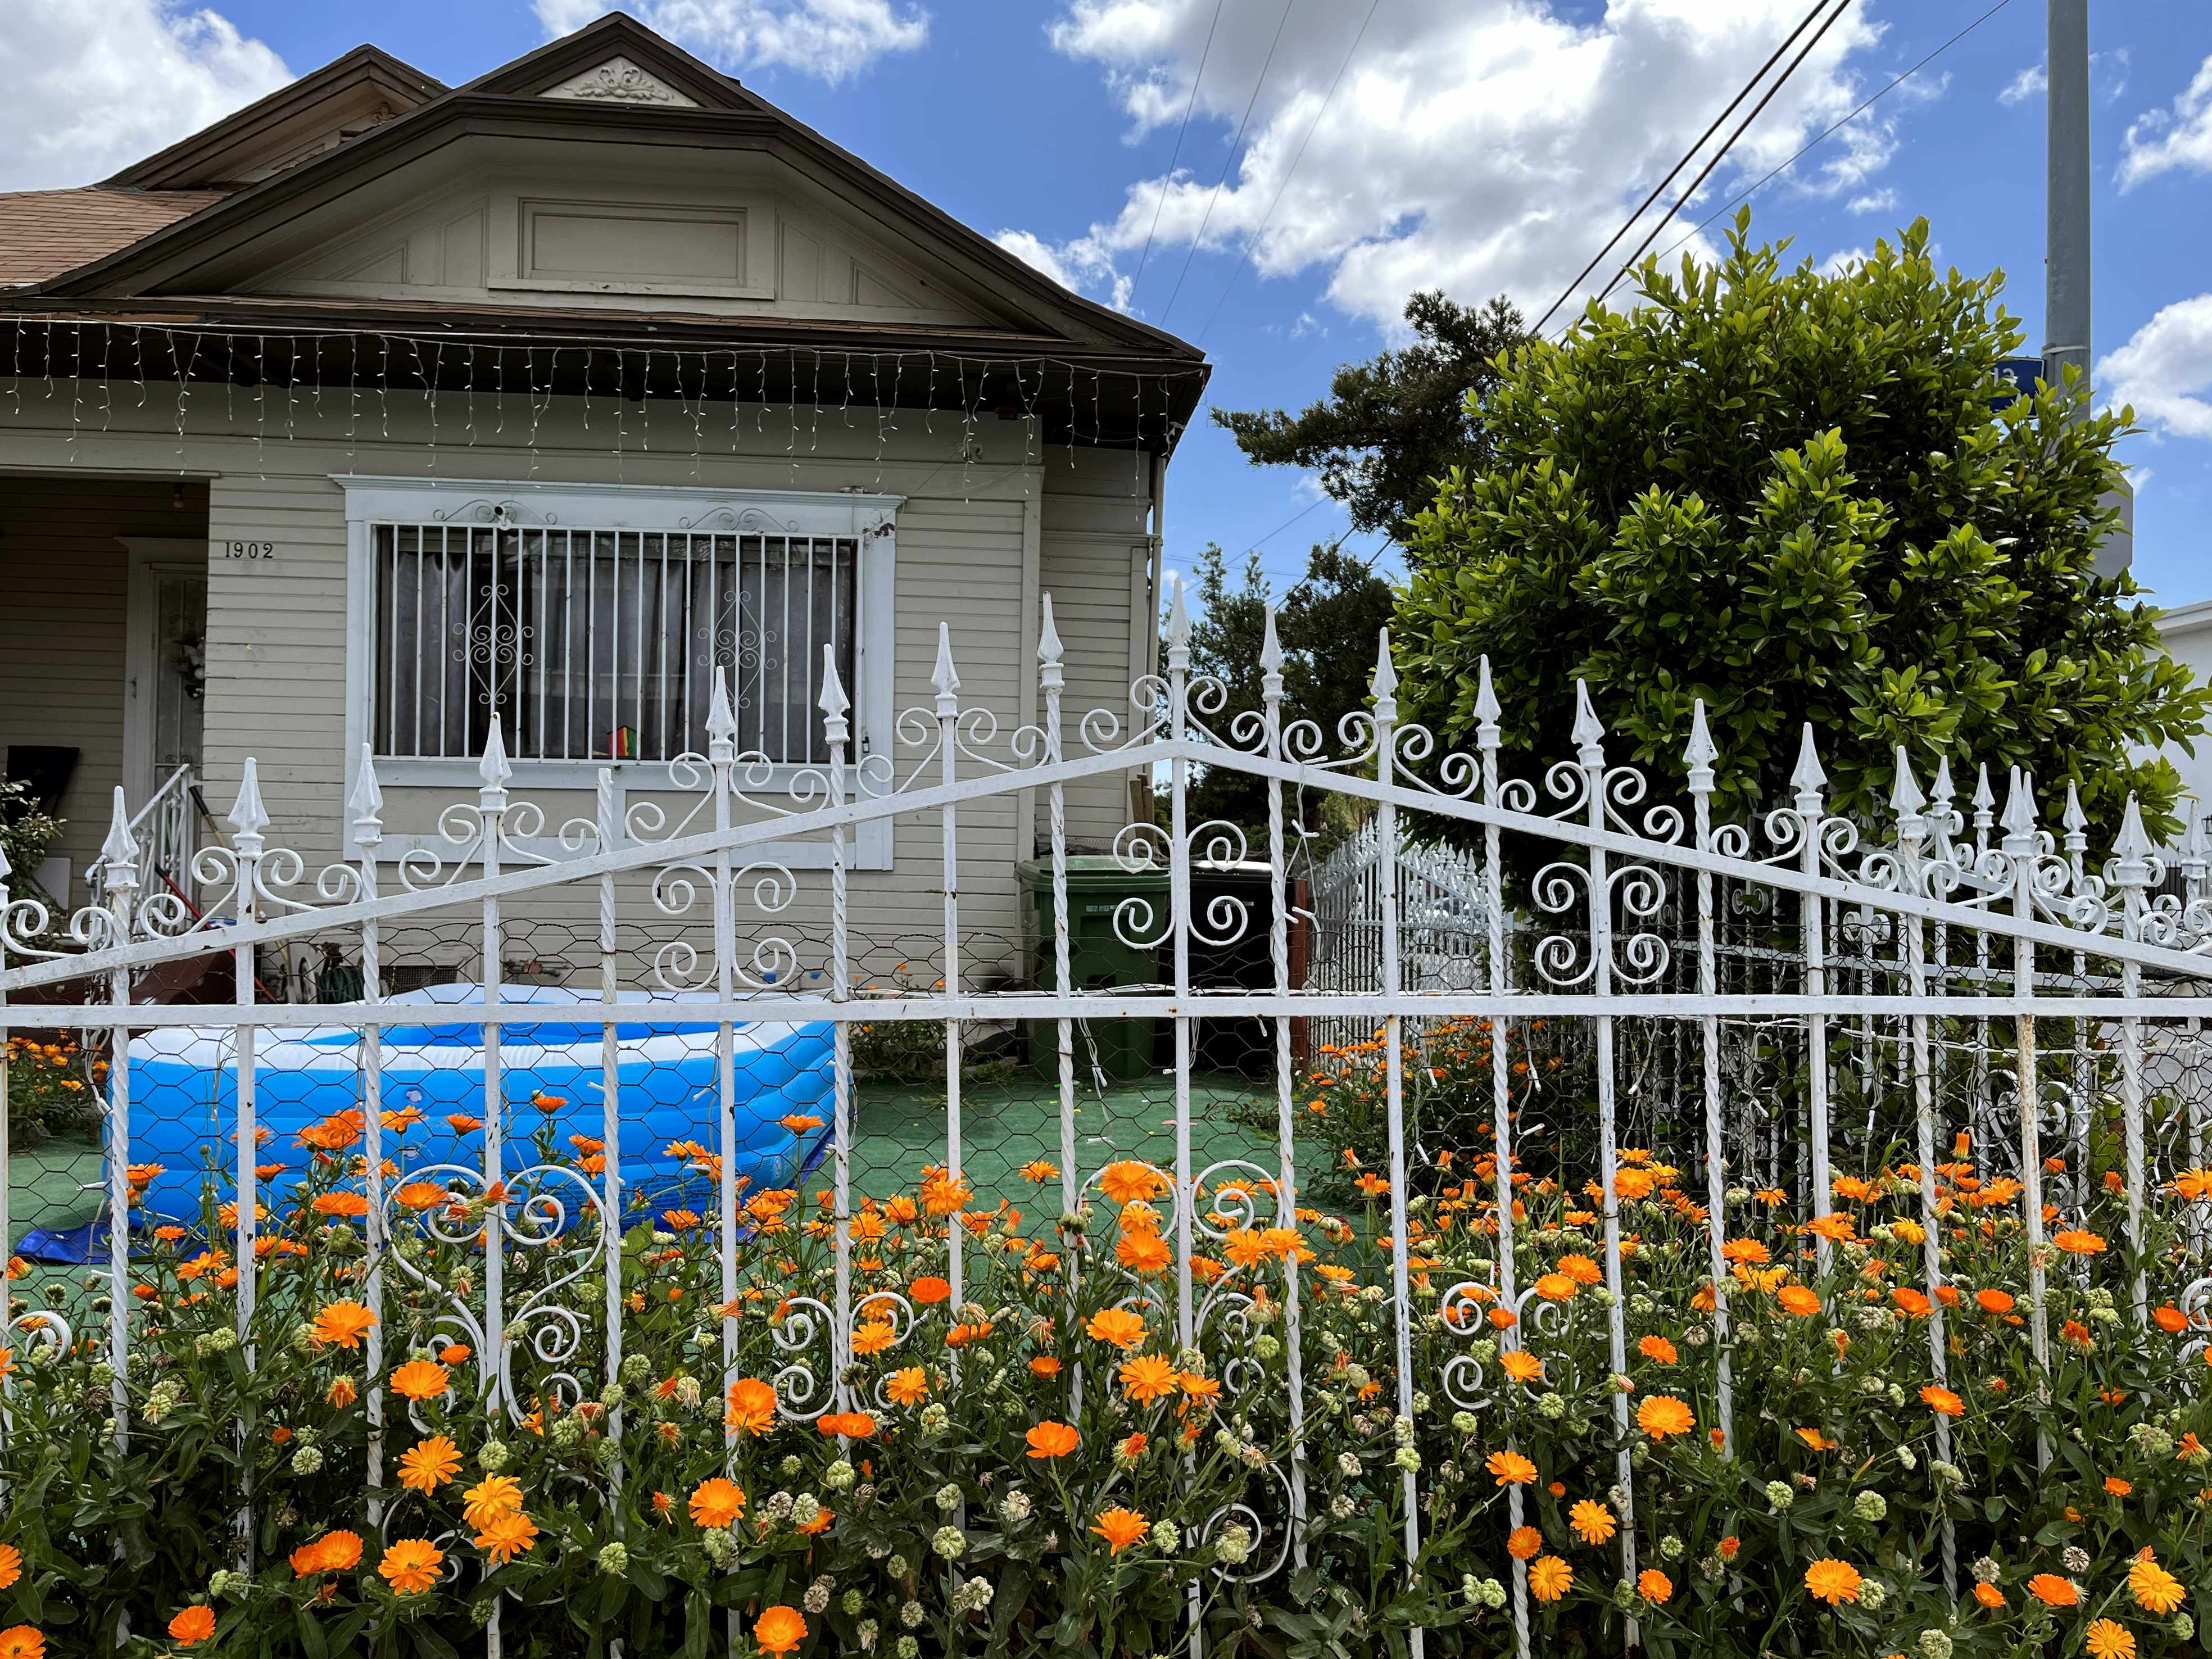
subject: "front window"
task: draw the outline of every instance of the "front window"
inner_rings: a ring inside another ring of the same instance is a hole
[[[723,669],[731,681],[739,751],[790,764],[827,760],[817,701],[825,643],[849,692],[855,685],[857,538],[397,522],[370,523],[373,742],[379,757],[474,758],[496,714],[509,754],[517,759],[668,761],[684,752],[705,753],[712,671]]]

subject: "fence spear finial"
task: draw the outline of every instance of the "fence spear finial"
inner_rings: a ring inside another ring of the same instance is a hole
[[[824,717],[825,741],[832,745],[842,744],[850,735],[848,714],[850,703],[837,672],[835,648],[831,642],[824,641],[823,647],[823,681],[817,705]]]
[[[1901,824],[1908,817],[1917,818],[1927,803],[1917,783],[1905,744],[1899,744],[1895,746],[1894,779],[1889,801]]]
[[[942,719],[957,715],[959,708],[957,694],[962,684],[955,665],[950,643],[949,623],[940,621],[937,655],[930,683],[937,692],[936,712]]]
[[[2010,769],[2008,798],[2001,823],[2007,833],[2003,850],[2011,854],[2023,854],[2033,850],[2036,823],[2033,799],[2021,769],[2015,766]]]
[[[264,804],[258,780],[258,762],[249,756],[244,763],[240,789],[228,819],[234,831],[239,854],[247,856],[258,856],[263,849],[263,832],[270,822]],[[118,791],[118,811],[119,816],[122,807]]]
[[[378,846],[382,841],[380,817],[383,799],[374,764],[373,744],[364,741],[356,784],[347,803],[351,811],[356,845],[364,848]]]
[[[478,769],[480,779],[480,808],[486,811],[502,811],[507,805],[505,784],[512,775],[512,769],[505,754],[501,722],[496,713],[491,717]]]
[[[1047,690],[1061,690],[1065,683],[1063,662],[1064,645],[1056,630],[1051,594],[1046,592],[1042,596],[1042,605],[1038,652],[1041,685]]]
[[[1370,678],[1370,690],[1375,699],[1375,718],[1379,724],[1395,724],[1397,711],[1395,693],[1399,684],[1390,648],[1389,628],[1380,629],[1376,666]]]
[[[140,849],[129,828],[129,812],[125,791],[119,785],[114,788],[111,824],[101,848],[100,860],[102,884],[111,896],[139,885],[135,865]],[[238,820],[234,812],[231,820],[234,825]]]
[[[2087,848],[2087,818],[2080,802],[2076,781],[2069,778],[2067,788],[2067,799],[2061,823],[2065,832],[2064,843],[2077,884],[2083,874],[2083,857]]]
[[[1486,653],[1480,658],[1479,684],[1474,709],[1476,718],[1478,743],[1483,748],[1496,748],[1500,741],[1500,720],[1502,707],[1495,693],[1490,661]]]
[[[1604,764],[1602,744],[1606,730],[1595,714],[1589,695],[1586,680],[1578,678],[1576,683],[1577,714],[1571,735],[1577,745],[1578,762],[1585,767],[1601,769]]]
[[[1714,784],[1713,763],[1717,757],[1717,749],[1711,736],[1704,699],[1694,699],[1692,728],[1684,753],[1684,759],[1689,769],[1689,785],[1693,793],[1710,793]]]
[[[712,670],[709,679],[709,701],[706,723],[709,762],[726,763],[734,759],[738,748],[738,724],[724,669],[719,664]]]
[[[2124,810],[2122,823],[2113,845],[2113,859],[2107,871],[2114,885],[2125,889],[2146,888],[2150,883],[2152,845],[2142,821],[2137,797],[2130,791]]]
[[[1814,726],[1809,720],[1802,725],[1799,757],[1789,781],[1796,791],[1795,804],[1797,811],[1808,817],[1818,817],[1823,810],[1822,792],[1828,779],[1819,763]]]

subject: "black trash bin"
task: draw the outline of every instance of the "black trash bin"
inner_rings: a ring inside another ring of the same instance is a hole
[[[1158,982],[1158,944],[1167,932],[1169,877],[1164,866],[1130,872],[1112,856],[1072,856],[1066,859],[1071,981],[1079,992]],[[1151,1070],[1156,1020],[1148,1019],[1088,1020],[1073,1033],[1078,1075],[1087,1073],[1094,1061],[1109,1081],[1131,1082]],[[1033,859],[1016,865],[1016,878],[1029,895],[1024,925],[1036,985],[1047,991],[1058,989],[1051,860]],[[1049,1018],[1029,1022],[1030,1061],[1042,1070],[1056,1070],[1057,1022]],[[1139,944],[1127,944],[1115,927],[1115,915],[1124,902],[1133,897],[1149,907],[1149,916],[1139,911],[1127,930]]]

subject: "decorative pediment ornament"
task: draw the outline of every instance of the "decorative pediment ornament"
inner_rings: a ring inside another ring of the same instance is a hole
[[[665,83],[624,57],[618,56],[540,94],[548,98],[678,107],[699,107],[696,100]]]

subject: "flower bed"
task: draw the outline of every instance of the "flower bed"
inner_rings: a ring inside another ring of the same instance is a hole
[[[3,1449],[0,1659],[115,1653],[446,1655],[477,1650],[495,1615],[506,1654],[699,1657],[728,1639],[765,1652],[1161,1654],[1200,1623],[1208,1652],[1282,1656],[1395,1652],[1419,1626],[1432,1653],[1511,1652],[1521,1571],[1535,1652],[1619,1651],[1630,1624],[1651,1655],[2193,1653],[2212,1468],[2200,1323],[2175,1304],[2212,1176],[2192,1171],[2155,1201],[2142,1261],[2118,1250],[2124,1200],[2107,1185],[2043,1248],[2044,1305],[2033,1309],[2018,1182],[1980,1176],[1963,1141],[1935,1170],[1931,1213],[1916,1167],[1896,1161],[1838,1176],[1830,1218],[1791,1216],[1777,1191],[1729,1194],[1726,1275],[1711,1282],[1705,1213],[1677,1170],[1627,1151],[1613,1182],[1624,1248],[1608,1261],[1597,1189],[1516,1176],[1514,1276],[1534,1292],[1517,1317],[1498,1302],[1494,1170],[1476,1149],[1443,1161],[1394,1261],[1382,1181],[1342,1217],[1300,1207],[1285,1227],[1263,1180],[1216,1184],[1194,1218],[1194,1341],[1178,1338],[1178,1231],[1164,1180],[1145,1164],[1109,1165],[1077,1214],[1057,1213],[1058,1170],[1033,1164],[1041,1203],[981,1211],[945,1171],[855,1199],[849,1235],[854,1328],[840,1398],[828,1343],[836,1252],[824,1194],[748,1190],[729,1283],[711,1217],[633,1209],[620,1242],[621,1356],[608,1371],[605,1285],[583,1194],[602,1149],[538,1137],[542,1174],[513,1176],[496,1202],[433,1154],[433,1124],[386,1115],[394,1253],[368,1283],[359,1120],[331,1119],[268,1158],[254,1313],[240,1340],[237,1261],[171,1228],[134,1265],[126,1441],[112,1423],[118,1384],[93,1334],[18,1329]],[[459,1307],[484,1306],[487,1223],[501,1226],[510,1411]],[[1721,1434],[1717,1321],[1730,1317],[1734,1437]],[[380,1471],[370,1474],[370,1391],[386,1400]],[[714,1170],[711,1153],[679,1143],[671,1172]],[[1946,1277],[1931,1296],[1923,1256],[1930,1224]],[[1415,1314],[1402,1338],[1391,1311],[1400,1270]],[[1613,1305],[1626,1309],[1626,1349],[1611,1351]]]

